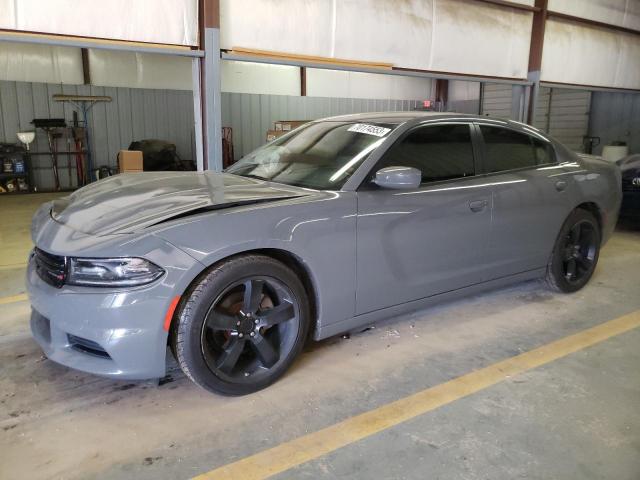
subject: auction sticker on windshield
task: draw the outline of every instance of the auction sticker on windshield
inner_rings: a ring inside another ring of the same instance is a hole
[[[349,128],[348,131],[362,133],[379,137],[385,136],[392,129],[366,124],[355,124]]]

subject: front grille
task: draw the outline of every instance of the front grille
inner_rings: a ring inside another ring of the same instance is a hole
[[[96,342],[69,334],[67,334],[69,344],[73,348],[78,351],[92,355],[104,358],[110,358],[109,354]]]
[[[63,287],[66,277],[66,258],[62,256],[53,255],[36,248],[34,249],[34,259],[36,271],[40,278],[47,283],[57,288]]]

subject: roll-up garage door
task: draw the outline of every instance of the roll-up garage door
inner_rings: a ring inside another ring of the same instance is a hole
[[[490,116],[506,118],[511,118],[512,112],[512,99],[513,95],[512,90],[512,86],[507,84],[500,84],[484,83],[482,87],[482,114]]]
[[[537,101],[533,125],[550,134],[573,151],[584,152],[583,139],[587,134],[589,123],[589,116],[591,100],[591,92],[573,89],[548,88],[542,87]]]

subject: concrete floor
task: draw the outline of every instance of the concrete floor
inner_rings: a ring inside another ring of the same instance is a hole
[[[375,328],[347,338],[334,338],[309,346],[289,374],[271,388],[247,397],[226,398],[208,394],[192,384],[174,367],[163,385],[111,381],[69,370],[47,361],[29,335],[27,301],[0,304],[0,478],[64,479],[188,478],[496,362],[620,316],[640,309],[640,230],[628,227],[618,230],[601,255],[600,264],[589,286],[574,295],[551,294],[541,282],[532,282],[450,303],[378,324]],[[425,479],[640,479],[640,329],[635,329],[503,382],[279,474],[272,478]],[[0,198],[0,297],[22,293],[23,260],[28,249],[28,215],[43,196]]]

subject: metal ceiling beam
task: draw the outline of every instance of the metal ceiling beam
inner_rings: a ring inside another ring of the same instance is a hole
[[[553,19],[558,19],[581,24],[586,26],[590,26],[602,28],[635,35],[640,35],[640,30],[633,29],[617,25],[590,19],[553,11],[547,11],[547,17]]]
[[[539,7],[535,6],[531,6],[511,1],[503,0],[474,0],[478,2],[487,3],[503,7],[526,11],[531,12],[535,12],[539,11]]]
[[[459,74],[451,72],[446,72],[432,71],[394,67],[391,69],[382,69],[361,67],[353,66],[335,65],[324,63],[317,63],[295,59],[288,59],[273,57],[262,57],[250,55],[242,55],[230,53],[222,51],[220,56],[224,60],[229,60],[268,64],[279,65],[285,65],[310,68],[349,71],[389,75],[420,77],[438,79],[457,80],[483,82],[522,85],[530,85],[529,80],[518,78],[496,77],[476,75]]]
[[[201,57],[205,55],[203,51],[184,46],[159,44],[141,42],[79,37],[5,30],[0,30],[0,41],[56,46],[60,46],[134,52],[193,57]]]
[[[615,93],[627,93],[640,94],[640,89],[631,89],[611,87],[607,87],[592,85],[575,84],[552,82],[540,82],[540,85],[543,87],[563,89],[571,89],[587,91],[597,91]]]

